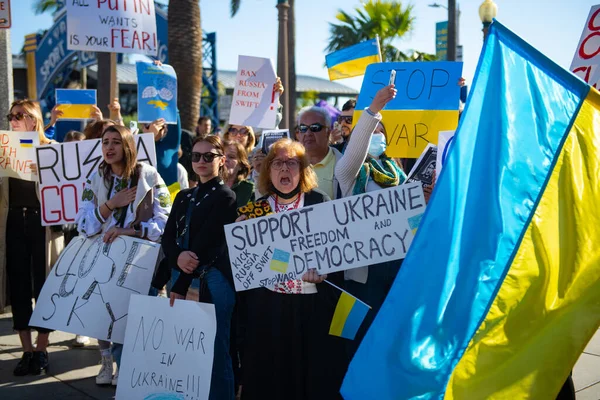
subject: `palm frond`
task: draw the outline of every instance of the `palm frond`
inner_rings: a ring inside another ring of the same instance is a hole
[[[52,12],[57,10],[59,6],[57,0],[36,0],[33,5],[33,9],[36,15],[42,14],[49,11],[53,11]]]
[[[235,16],[239,10],[241,4],[241,0],[231,0],[230,9],[232,19]]]

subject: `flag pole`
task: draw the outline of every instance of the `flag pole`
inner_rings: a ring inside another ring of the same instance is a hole
[[[372,309],[372,307],[367,304],[359,299],[355,296],[343,289],[334,284],[327,280],[324,280],[324,281],[333,287],[353,297],[358,301],[365,305],[366,306],[370,309]]]
[[[379,35],[376,35],[376,39],[377,43],[378,53],[380,60],[380,62],[382,62],[384,61],[382,55],[381,48],[380,44]]]

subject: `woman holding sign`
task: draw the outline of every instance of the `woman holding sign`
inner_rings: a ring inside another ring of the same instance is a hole
[[[133,236],[158,242],[163,233],[171,207],[170,194],[163,180],[155,168],[145,163],[138,163],[136,147],[133,136],[127,128],[117,125],[109,125],[101,135],[103,160],[97,169],[85,183],[80,207],[76,220],[79,234],[87,238],[101,233],[103,241],[110,244],[121,235]],[[113,379],[113,363],[108,342],[100,343],[102,360],[102,367],[96,379],[97,384],[116,384],[117,373]],[[121,346],[113,346],[113,353],[119,366]]]
[[[328,276],[319,276],[315,270],[310,270],[299,279],[295,279],[266,288],[260,288],[241,293],[242,300],[241,311],[244,316],[242,322],[242,399],[297,399],[324,400],[339,398],[338,394],[347,365],[343,338],[328,335],[339,292],[322,281]],[[258,182],[260,192],[267,194],[256,202],[267,211],[283,212],[313,205],[329,200],[327,195],[317,190],[317,179],[302,145],[289,139],[281,139],[273,145],[263,163]],[[343,281],[343,273],[329,275],[329,280]]]
[[[62,248],[62,231],[55,232],[48,227],[42,227],[40,205],[35,182],[6,177],[0,179],[0,218],[3,238],[0,239],[0,286],[8,278],[14,329],[18,331],[24,354],[12,373],[17,376],[32,374],[36,375],[48,369],[48,355],[46,350],[50,330],[42,328],[30,327],[29,322],[33,311],[31,298],[38,298],[47,274]],[[13,132],[38,132],[40,145],[45,145],[51,143],[44,134],[44,128],[41,110],[38,103],[28,100],[20,100],[13,103],[7,116]],[[36,347],[32,345],[31,329],[36,329],[38,334]],[[0,300],[0,308],[6,306],[3,289]],[[6,263],[6,276],[4,272],[4,263]]]

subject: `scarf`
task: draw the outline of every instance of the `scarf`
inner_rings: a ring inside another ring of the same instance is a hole
[[[368,155],[358,174],[352,194],[354,195],[366,193],[365,192],[369,176],[380,188],[386,188],[396,186],[403,183],[405,181],[406,177],[404,173],[393,160],[383,155],[380,157],[381,165],[373,158]]]

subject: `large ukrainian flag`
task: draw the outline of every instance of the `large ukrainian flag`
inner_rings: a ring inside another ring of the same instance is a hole
[[[499,23],[494,21],[481,56],[473,88],[454,143],[420,227],[390,293],[349,367],[342,390],[345,399],[554,399],[585,346],[600,323],[600,93],[549,60]]]
[[[382,61],[378,38],[376,38],[343,49],[330,54],[326,55],[326,63],[328,70],[330,80],[334,80],[363,75],[368,65],[373,63],[377,63]]]

